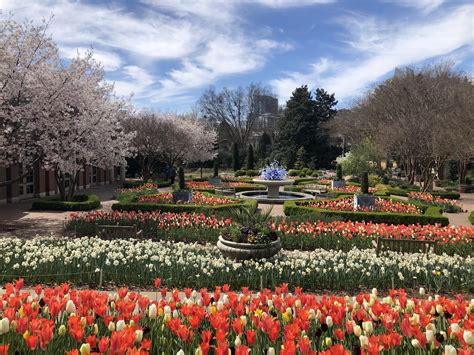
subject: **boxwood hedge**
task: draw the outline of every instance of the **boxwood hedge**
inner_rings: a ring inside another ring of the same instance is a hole
[[[343,211],[334,211],[325,209],[309,207],[302,205],[302,201],[288,201],[284,203],[284,211],[285,215],[290,216],[300,214],[306,214],[311,213],[323,218],[332,217],[345,221],[362,221],[378,223],[397,224],[402,224],[406,225],[413,224],[438,224],[445,226],[449,224],[449,221],[447,217],[442,216],[441,208],[435,206],[431,206],[420,204],[414,204],[424,212],[421,215],[383,212],[365,212]],[[407,202],[393,198],[391,200],[405,203]]]
[[[94,209],[100,207],[100,200],[98,196],[94,195],[86,195],[82,194],[80,195],[75,195],[71,201],[65,201],[61,200],[59,196],[47,197],[33,202],[32,207],[33,210],[48,210],[71,211],[85,211]]]
[[[255,191],[266,190],[266,188],[264,185],[252,184],[254,185],[246,186],[234,186],[235,190],[237,193],[245,191]],[[215,188],[193,188],[192,191],[204,192],[212,194],[215,192]]]
[[[174,212],[221,212],[230,210],[236,208],[243,208],[252,207],[257,205],[257,201],[248,199],[238,199],[238,203],[234,204],[228,204],[212,206],[205,206],[189,204],[170,204],[148,203],[141,203],[137,202],[137,198],[126,198],[112,205],[112,210],[127,211],[151,211]]]
[[[452,199],[458,199],[460,198],[460,194],[456,192],[446,191],[430,191],[429,193],[435,196],[437,196],[441,198]],[[419,192],[419,189],[406,189],[395,187],[396,188],[390,187],[386,189],[391,195],[400,196],[406,196],[410,192]]]
[[[471,224],[474,225],[474,211],[472,211],[469,216],[470,217],[468,217]]]

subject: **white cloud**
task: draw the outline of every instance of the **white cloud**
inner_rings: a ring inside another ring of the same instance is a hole
[[[328,4],[336,2],[336,0],[250,0],[247,2],[257,3],[264,6],[281,9],[282,8],[301,7],[322,4]]]
[[[116,94],[120,96],[127,96],[131,94],[139,94],[146,90],[149,86],[153,84],[154,80],[152,75],[142,68],[133,65],[129,65],[124,67],[122,72],[124,77],[128,80],[118,80],[114,81],[114,86]]]
[[[61,56],[71,59],[77,56],[77,54],[84,56],[88,50],[92,50],[94,54],[94,59],[101,63],[105,71],[115,71],[120,68],[123,64],[123,62],[119,55],[111,51],[107,51],[94,49],[83,47],[76,48],[68,47],[61,47],[60,52]]]
[[[471,53],[473,52],[474,36],[472,19],[474,14],[474,6],[468,5],[457,8],[441,17],[433,18],[426,22],[408,25],[404,24],[396,24],[388,28],[384,26],[382,30],[378,31],[372,20],[367,18],[365,29],[362,24],[360,31],[367,34],[372,40],[368,41],[357,35],[350,47],[357,50],[352,53],[352,58],[364,57],[360,59],[353,59],[349,61],[329,61],[325,59],[317,61],[308,72],[288,73],[281,78],[273,80],[271,83],[282,99],[288,98],[294,88],[303,84],[316,85],[336,94],[338,98],[349,98],[359,94],[368,89],[370,85],[389,73],[397,67],[414,64],[433,58],[448,55],[452,52],[466,46]]]
[[[410,7],[420,10],[425,13],[428,13],[433,11],[440,7],[446,0],[386,0],[386,1],[395,3],[403,6]]]

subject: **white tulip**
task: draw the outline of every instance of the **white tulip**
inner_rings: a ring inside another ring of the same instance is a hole
[[[333,320],[331,316],[327,316],[326,319],[326,323],[328,327],[332,327],[333,325]]]
[[[451,331],[452,334],[456,334],[456,333],[460,332],[461,328],[460,327],[457,323],[453,323],[450,325]]]
[[[361,335],[361,331],[362,333],[361,327],[357,325],[356,324],[353,328],[354,334],[355,336],[360,337]]]
[[[5,317],[0,322],[0,335],[4,334],[9,332],[10,328],[10,324],[9,319]]]
[[[372,321],[365,321],[362,323],[362,327],[365,333],[369,335],[373,333],[373,325]]]
[[[171,314],[171,307],[169,306],[165,306],[164,309],[164,314]]]
[[[425,334],[427,342],[428,343],[432,343],[434,341],[435,337],[435,335],[433,331],[431,330],[426,330],[426,334]]]
[[[419,348],[420,346],[420,344],[418,340],[417,339],[413,339],[412,338],[411,343],[414,348]]]
[[[473,331],[464,330],[463,334],[463,338],[466,343],[471,346],[472,345],[474,345],[474,336],[472,332]]]
[[[425,296],[426,292],[424,288],[422,287],[420,287],[419,292],[419,293],[421,296]]]
[[[359,338],[361,348],[362,348],[366,347],[369,343],[368,337],[364,335],[361,335]]]
[[[140,329],[135,331],[135,340],[138,344],[139,343],[142,341],[143,337],[143,331]]]
[[[185,355],[185,353],[182,349],[180,350],[175,354],[178,355]]]
[[[451,345],[446,345],[444,349],[445,350],[444,355],[457,355],[457,351],[455,347]]]
[[[267,353],[267,355],[275,355],[275,349],[273,347],[269,347],[271,348],[268,348]]]
[[[154,319],[158,318],[157,317],[157,309],[156,304],[151,304],[149,308],[149,318]]]
[[[241,340],[239,336],[238,335],[235,339],[234,343],[235,347],[239,347],[241,344]]]
[[[67,304],[66,305],[66,312],[69,313],[67,314],[76,313],[76,307],[73,301],[72,300],[68,300]]]
[[[126,325],[124,320],[118,320],[116,324],[116,329],[117,331],[121,331],[125,328],[125,324]]]

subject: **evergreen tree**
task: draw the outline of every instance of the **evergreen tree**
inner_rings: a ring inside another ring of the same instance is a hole
[[[285,112],[280,124],[277,148],[285,157],[288,168],[293,168],[297,159],[296,154],[300,146],[303,147],[306,154],[305,164],[312,166],[318,165],[328,167],[340,152],[333,147],[329,144],[329,138],[327,132],[322,128],[320,124],[333,118],[336,113],[335,105],[338,104],[333,94],[328,94],[325,90],[317,88],[314,97],[305,84],[293,91],[292,95],[287,102]]]
[[[297,169],[304,169],[306,166],[306,152],[304,147],[302,145],[298,150],[296,154],[296,158],[295,167]]]
[[[248,148],[247,159],[247,170],[253,170],[255,165],[254,158],[254,151],[253,146],[251,143]]]
[[[219,176],[219,171],[218,173],[219,165],[217,156],[214,160],[213,165],[213,177],[216,178]]]
[[[268,133],[264,132],[259,139],[257,149],[257,156],[259,160],[263,161],[267,158],[268,158],[271,148],[272,142],[270,135]]]
[[[233,170],[235,171],[239,170],[241,166],[240,167],[239,151],[237,143],[233,143],[232,148],[232,158]]]

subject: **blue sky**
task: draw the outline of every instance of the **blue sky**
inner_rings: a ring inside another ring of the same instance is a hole
[[[246,0],[240,1],[178,0],[94,1],[62,0],[0,0],[1,17],[6,17],[11,12],[17,20],[27,19],[37,21],[54,15],[50,27],[51,36],[58,43],[62,57],[68,58],[93,47],[97,60],[103,63],[107,79],[115,84],[117,95],[135,94],[132,100],[137,107],[159,110],[186,111],[192,108],[203,91],[212,84],[218,88],[244,86],[251,82],[258,82],[271,88],[283,104],[297,86],[306,84],[312,88],[321,87],[336,94],[340,107],[345,107],[381,80],[390,76],[395,68],[410,65],[418,66],[448,60],[458,69],[472,74],[474,67],[474,6],[472,2],[460,0],[384,0],[374,1],[352,0]]]

